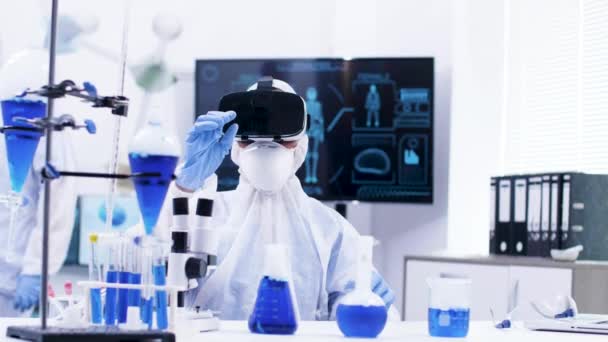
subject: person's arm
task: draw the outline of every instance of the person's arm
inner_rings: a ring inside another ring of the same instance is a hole
[[[76,190],[76,177],[61,177],[50,182],[51,190],[49,220],[49,274],[55,274],[61,267],[65,259],[70,242],[75,219],[75,210],[77,197]],[[23,267],[21,273],[25,275],[41,275],[42,241],[44,198],[44,185],[41,178],[40,171],[44,165],[44,156],[45,140],[41,139],[31,172],[38,183],[40,188],[37,206],[37,213],[36,226],[32,231],[26,248]],[[52,164],[59,170],[75,170],[75,164],[70,143],[69,132],[61,132],[53,136]]]

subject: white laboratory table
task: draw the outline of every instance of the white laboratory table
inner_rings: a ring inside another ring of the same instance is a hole
[[[506,330],[495,329],[490,322],[475,321],[471,323],[469,334],[466,339],[440,338],[435,338],[428,336],[426,322],[390,322],[376,341],[405,341],[409,342],[424,341],[435,342],[440,341],[507,342],[536,342],[540,341],[561,342],[569,342],[573,341],[582,342],[608,341],[608,337],[604,335],[596,335],[530,331],[518,325],[514,328]],[[222,321],[220,331],[201,333],[192,332],[192,326],[179,324],[176,335],[178,342],[201,341],[210,342],[243,341],[247,342],[284,341],[352,341],[357,339],[345,339],[341,334],[335,322],[301,322],[300,326],[295,335],[291,336],[250,334],[245,321]],[[13,325],[38,324],[39,320],[35,319],[28,319],[0,318],[0,341],[19,341],[5,337],[6,326]],[[360,341],[370,341],[368,338]]]

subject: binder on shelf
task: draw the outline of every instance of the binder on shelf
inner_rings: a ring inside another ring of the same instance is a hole
[[[497,194],[496,185],[497,183],[495,178],[491,178],[490,185],[490,194],[489,203],[490,207],[489,226],[489,250],[490,254],[495,254],[496,250],[496,245],[495,232],[497,220],[497,209],[496,211],[497,203]]]
[[[550,211],[551,207],[551,176],[547,175],[542,175],[541,192],[541,227],[540,232],[539,255],[544,257],[550,255],[550,219],[551,215]]]
[[[550,217],[550,228],[549,245],[549,249],[559,249],[560,247],[559,229],[561,222],[561,196],[562,198],[561,189],[561,175],[551,175],[551,192],[550,196],[551,200]]]
[[[528,179],[528,207],[527,211],[528,247],[527,251],[529,256],[542,256],[541,237],[540,224],[541,226],[541,197],[542,177],[535,176]]]
[[[567,248],[582,244],[584,248],[578,258],[582,260],[608,260],[608,175],[595,175],[579,173],[567,173],[562,175],[563,181],[562,188],[564,192],[562,200],[562,231],[561,248]],[[567,227],[563,227],[564,221],[568,223]],[[564,203],[567,199],[569,203]]]
[[[527,179],[523,177],[513,177],[513,184],[513,217],[510,232],[509,254],[514,255],[527,255],[527,245],[528,235],[526,211],[527,209]]]
[[[510,248],[510,236],[512,217],[512,183],[510,178],[506,177],[498,178],[498,217],[495,234],[496,246],[496,254],[509,254]]]
[[[560,241],[560,248],[565,248],[569,239],[570,229],[570,204],[571,174],[562,174],[562,205],[561,225],[559,237]]]
[[[491,181],[490,199],[491,203],[490,216],[491,220],[490,231],[494,230],[494,239],[490,246],[490,251],[496,254],[507,254],[549,257],[551,248],[566,249],[580,244],[584,248],[579,256],[579,260],[608,260],[608,175],[596,175],[572,172],[564,173],[551,173],[493,177]]]

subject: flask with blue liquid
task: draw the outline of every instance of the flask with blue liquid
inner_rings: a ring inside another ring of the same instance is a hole
[[[1,258],[9,264],[21,265],[23,252],[15,249],[21,236],[16,223],[21,208],[24,202],[22,195],[22,190],[29,174],[39,143],[45,132],[27,121],[46,117],[47,99],[34,94],[25,94],[26,90],[38,89],[47,83],[48,51],[38,48],[23,50],[9,57],[5,64],[0,66],[0,108],[1,118],[0,125],[4,143],[6,159],[1,167],[7,167],[10,179],[10,191],[6,193],[0,193],[0,203],[4,204],[9,210],[9,217],[8,232],[3,238],[3,245],[0,251]]]
[[[152,109],[145,125],[135,136],[129,147],[129,161],[132,173],[136,174],[133,180],[144,227],[147,235],[152,235],[160,214],[169,186],[172,181],[174,173],[180,153],[180,149],[171,130],[164,125],[161,117],[156,109]],[[153,176],[137,177],[137,174],[153,174]]]
[[[469,329],[471,294],[471,281],[469,278],[451,275],[442,274],[440,277],[427,279],[429,292],[428,327],[430,336],[443,337],[466,337]]]
[[[269,244],[265,246],[264,272],[259,284],[255,305],[248,321],[249,330],[253,333],[286,335],[293,334],[297,330],[299,319],[299,313],[296,298],[293,289],[289,268],[287,246],[280,244]]]
[[[376,338],[383,330],[387,321],[388,311],[382,299],[372,291],[371,287],[372,279],[372,253],[374,240],[372,236],[361,236],[359,239],[357,269],[357,278],[354,290],[341,299],[336,310],[336,320],[341,331],[346,337],[367,338]]]

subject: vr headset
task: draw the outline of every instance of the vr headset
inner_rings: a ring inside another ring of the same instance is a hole
[[[308,121],[305,101],[298,95],[286,92],[273,86],[273,79],[269,77],[264,77],[257,82],[257,89],[229,94],[222,97],[219,104],[219,111],[234,111],[237,115],[234,121],[239,127],[236,137],[240,140],[273,141],[291,141],[300,139],[306,132]]]

